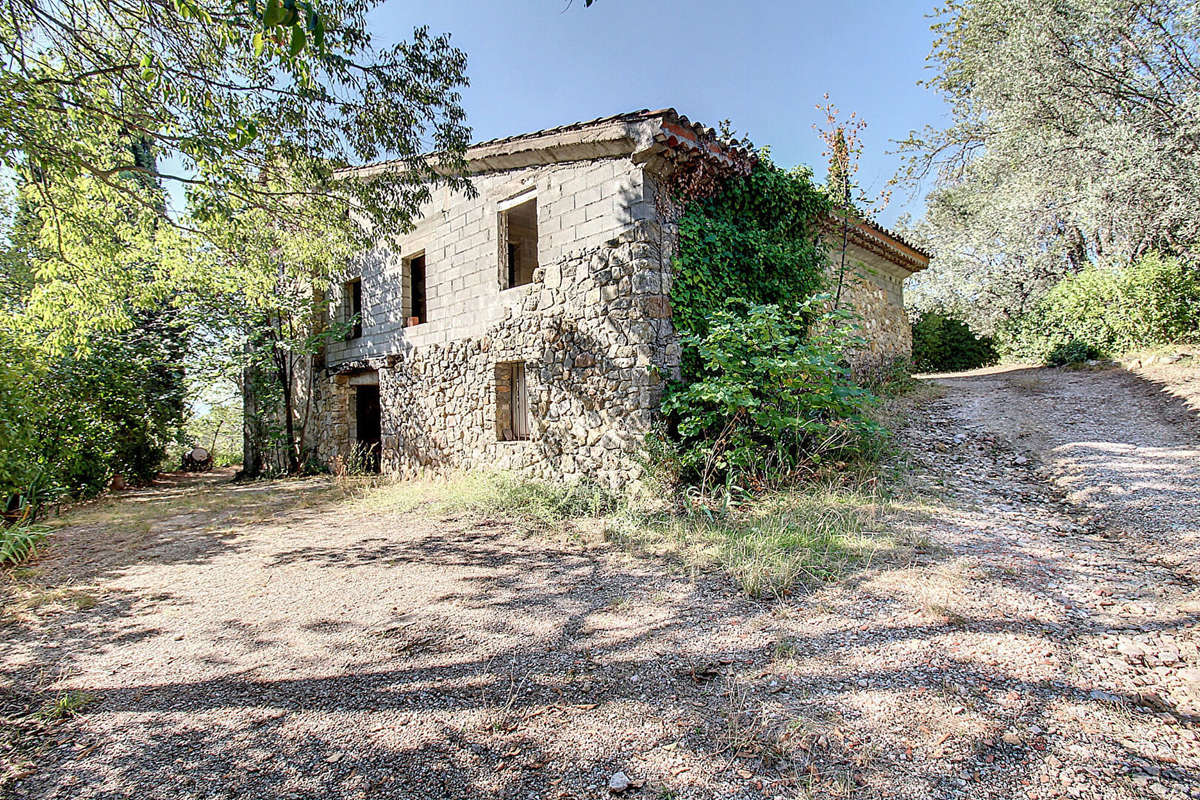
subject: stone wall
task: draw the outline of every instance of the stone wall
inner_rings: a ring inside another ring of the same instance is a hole
[[[910,358],[912,347],[911,326],[903,305],[903,281],[910,273],[878,256],[852,245],[848,251],[842,293],[843,300],[853,307],[859,318],[859,333],[866,341],[866,347],[850,355],[855,372],[861,377],[873,377],[896,363]],[[840,264],[840,251],[836,249],[831,252],[831,279],[835,285]]]
[[[538,268],[531,290],[477,335],[429,345],[405,344],[391,356],[354,362],[353,367],[378,370],[382,411],[384,470],[406,476],[425,470],[481,467],[516,470],[547,479],[586,475],[608,486],[619,487],[638,474],[635,455],[657,411],[665,378],[678,373],[679,349],[670,321],[670,273],[660,265],[656,225],[644,222],[599,245]],[[525,362],[529,429],[528,440],[507,440],[497,423],[511,399],[498,389],[497,364]],[[322,437],[322,457],[328,460],[344,452],[353,433],[343,424],[340,442],[333,432],[338,413],[346,420],[348,378],[334,374],[319,391],[329,409],[324,418],[332,435]]]

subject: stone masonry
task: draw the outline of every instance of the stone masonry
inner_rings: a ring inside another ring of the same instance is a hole
[[[404,475],[439,467],[512,469],[543,478],[586,475],[608,486],[620,486],[628,477],[629,463],[653,419],[665,378],[678,368],[679,350],[666,315],[670,276],[659,267],[656,250],[643,228],[635,228],[599,246],[539,269],[534,282],[543,288],[525,293],[508,314],[478,335],[412,349],[377,363],[382,406],[384,470]],[[527,440],[507,441],[498,436],[496,421],[508,411],[508,392],[498,393],[496,364],[525,362],[531,434]],[[335,376],[333,396],[354,390]]]
[[[865,347],[852,354],[854,370],[860,376],[874,376],[911,357],[912,343],[911,324],[903,305],[902,283],[907,274],[904,269],[852,245],[847,254],[847,262],[843,280],[842,298],[856,312],[858,331],[866,343]],[[830,255],[831,280],[836,282],[841,263],[839,250],[835,248]]]

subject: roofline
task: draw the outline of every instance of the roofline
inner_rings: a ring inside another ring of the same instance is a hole
[[[870,220],[851,217],[849,221],[850,240],[858,246],[868,250],[900,266],[911,274],[929,267],[931,254],[907,242],[899,235]],[[831,212],[822,223],[822,227],[828,232],[839,233],[843,218],[836,213]]]
[[[691,121],[672,108],[644,109],[471,144],[464,153],[468,174],[477,174],[553,164],[606,158],[627,157],[649,169],[667,172],[685,162],[714,159],[729,165],[745,162],[754,155],[743,148],[724,142],[713,128]],[[850,220],[855,244],[879,255],[911,273],[927,268],[931,256],[893,232],[869,220],[852,216]],[[392,170],[405,170],[412,160],[398,159],[336,170],[336,174],[347,177],[365,177]],[[821,226],[828,230],[840,227],[841,217],[831,213]],[[436,153],[425,157],[431,162],[436,160]]]
[[[743,148],[730,146],[722,142],[714,129],[691,121],[671,108],[654,110],[644,109],[471,144],[464,153],[468,174],[475,174],[556,163],[614,157],[632,157],[636,163],[647,163],[659,155],[668,154],[671,161],[700,155],[730,161],[750,156]],[[398,159],[336,170],[336,174],[348,177],[365,177],[389,170],[405,168],[412,160]],[[433,161],[435,155],[425,157]]]

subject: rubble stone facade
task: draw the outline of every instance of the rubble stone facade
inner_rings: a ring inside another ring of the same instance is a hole
[[[842,298],[856,313],[860,334],[867,344],[864,348],[853,353],[851,358],[855,372],[861,376],[872,377],[908,360],[912,351],[911,323],[903,306],[903,281],[910,273],[895,264],[853,245],[848,249],[843,281]],[[831,250],[830,278],[834,283],[841,268],[840,249]]]

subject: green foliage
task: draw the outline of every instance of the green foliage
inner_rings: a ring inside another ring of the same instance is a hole
[[[47,529],[21,522],[4,527],[0,527],[0,566],[12,566],[20,564],[32,558],[37,549],[47,536]]]
[[[829,159],[829,166],[826,184],[826,191],[835,208],[842,209],[849,209],[852,204],[852,200],[850,188],[850,154],[843,127],[837,127],[832,136],[832,144]]]
[[[25,515],[36,516],[39,505],[62,496],[85,497],[104,489],[112,475],[120,472],[132,482],[149,481],[160,469],[169,447],[176,442],[183,419],[184,384],[179,355],[183,334],[164,315],[142,314],[139,327],[98,338],[88,349],[75,348],[64,354],[42,348],[26,334],[10,331],[0,337],[0,463],[0,497],[10,513],[24,508]]]
[[[899,143],[908,160],[898,177],[915,190],[933,184],[917,239],[936,255],[928,271],[915,277],[913,297],[923,309],[950,311],[990,334],[1002,321],[1026,313],[1058,281],[1095,263],[1126,266],[1152,249],[1182,255],[1184,246],[1200,240],[1200,93],[1196,56],[1200,45],[1200,6],[1193,0],[1054,0],[947,0],[935,9],[928,86],[949,106],[949,117]]]
[[[346,268],[349,255],[405,229],[438,185],[471,192],[462,157],[469,139],[459,91],[465,83],[466,56],[445,37],[417,28],[408,39],[380,44],[367,19],[375,0],[256,0],[231,5],[209,0],[156,0],[98,8],[87,0],[33,0],[10,7],[0,20],[0,169],[17,190],[0,211],[0,297],[21,341],[20,368],[0,375],[0,500],[24,504],[34,482],[48,478],[53,490],[85,495],[101,487],[113,472],[144,480],[157,469],[180,424],[182,369],[245,382],[251,396],[251,471],[298,471],[304,459],[304,413],[291,394],[320,345],[330,276]],[[387,157],[394,168],[363,172],[344,168]],[[168,207],[168,183],[185,195],[186,209]],[[39,381],[32,394],[21,386]]]
[[[1051,366],[1062,366],[1081,363],[1099,358],[1102,354],[1094,345],[1080,340],[1067,341],[1055,345],[1046,358],[1046,363]]]
[[[819,239],[817,223],[830,210],[830,202],[805,171],[784,172],[763,157],[747,176],[730,178],[710,197],[689,202],[680,218],[672,291],[673,322],[682,339],[682,380],[669,386],[661,406],[669,421],[664,432],[648,441],[659,449],[660,470],[688,483],[698,483],[702,495],[717,486],[732,492],[781,484],[865,452],[883,431],[864,414],[873,397],[854,383],[843,355],[855,343],[846,313],[822,314],[831,298],[818,294],[827,281],[826,252]],[[820,334],[809,337],[814,325]]]
[[[39,717],[48,720],[58,720],[76,715],[97,701],[97,697],[89,693],[76,691],[71,691],[59,696],[45,705],[38,713]]]
[[[13,332],[0,326],[0,507],[12,513],[29,506],[29,495],[39,482],[39,409],[35,400],[34,391],[39,384],[42,370],[30,364],[26,353]]]
[[[731,178],[713,197],[689,203],[678,221],[679,238],[671,296],[674,326],[683,335],[702,336],[707,332],[710,315],[737,299],[753,304],[796,305],[823,288],[825,280],[825,252],[818,239],[815,221],[828,210],[828,202],[805,171],[785,172],[763,158],[746,178]],[[696,365],[694,348],[684,353],[684,381],[694,376]]]
[[[76,496],[85,496],[103,488],[113,474],[122,474],[133,483],[150,481],[162,467],[169,448],[178,442],[183,419],[184,391],[181,332],[162,315],[144,315],[139,326],[98,339],[89,349],[53,359],[48,366],[48,382],[39,392],[39,404],[44,410],[40,441],[45,464],[58,476],[59,489]]]
[[[583,519],[600,522],[605,538],[627,548],[675,558],[692,568],[723,568],[751,597],[784,597],[804,586],[835,580],[882,550],[890,550],[897,544],[888,537],[872,536],[883,500],[874,480],[854,481],[839,475],[836,480],[764,494],[753,503],[731,504],[716,510],[704,503],[674,504],[669,490],[619,497],[589,482],[545,482],[510,473],[475,470],[431,479],[391,482],[370,487],[355,501],[365,513],[473,514],[503,525],[512,523],[546,533],[594,531],[594,524],[570,525]]]
[[[1179,259],[1150,254],[1124,270],[1111,270],[1092,267],[1055,285],[1029,312],[1002,326],[997,337],[1004,356],[1047,363],[1070,363],[1160,344],[1200,341],[1200,269]]]
[[[855,384],[843,356],[846,349],[856,344],[846,312],[818,313],[829,297],[821,294],[804,303],[785,308],[778,305],[751,305],[714,312],[708,320],[707,333],[684,335],[685,344],[697,352],[698,370],[694,380],[670,387],[662,406],[673,424],[683,479],[698,482],[702,493],[719,484],[732,491],[779,485],[866,453],[885,432],[865,414],[875,397]],[[808,336],[812,324],[820,334]]]
[[[101,14],[90,0],[32,0],[8,7],[0,19],[0,162],[24,173],[28,179],[59,187],[84,179],[106,194],[139,202],[130,176],[173,183],[191,195],[191,220],[168,214],[165,205],[148,207],[160,221],[193,230],[207,212],[225,216],[252,206],[280,219],[310,213],[294,205],[317,195],[344,226],[391,232],[401,231],[435,184],[464,187],[462,154],[469,138],[459,91],[465,83],[466,54],[450,45],[449,37],[418,28],[406,39],[389,35],[385,46],[374,35],[367,17],[377,3],[372,0],[252,0],[231,4],[218,0],[142,0],[134,4],[105,4]],[[112,160],[110,143],[135,131],[169,169],[134,157]],[[334,173],[339,167],[386,158],[397,159],[398,168],[360,176]],[[304,179],[283,192],[261,178],[286,168]],[[119,224],[103,220],[105,239],[125,236]],[[74,209],[64,205],[55,210],[60,220],[70,223]],[[316,231],[323,216],[306,220]]]
[[[875,367],[866,371],[860,370],[854,374],[860,385],[882,398],[893,398],[905,396],[921,388],[924,384],[913,376],[915,369],[911,359],[903,357],[885,359]]]
[[[103,489],[115,472],[134,482],[150,480],[158,470],[181,425],[184,401],[183,356],[190,326],[154,282],[169,260],[169,247],[152,208],[162,201],[162,190],[152,182],[128,179],[130,195],[105,194],[81,178],[52,186],[27,181],[20,187],[16,212],[4,232],[10,246],[0,252],[0,273],[7,277],[3,299],[8,313],[0,339],[0,453],[0,497],[9,513],[33,517],[44,502],[65,495],[84,497]],[[106,144],[108,157],[154,162],[139,143],[123,138]],[[55,215],[69,208],[74,212],[70,219]]]
[[[934,372],[968,370],[995,364],[999,357],[991,337],[976,335],[965,322],[954,317],[932,312],[919,315],[912,325],[912,340],[913,365],[920,372]]]

